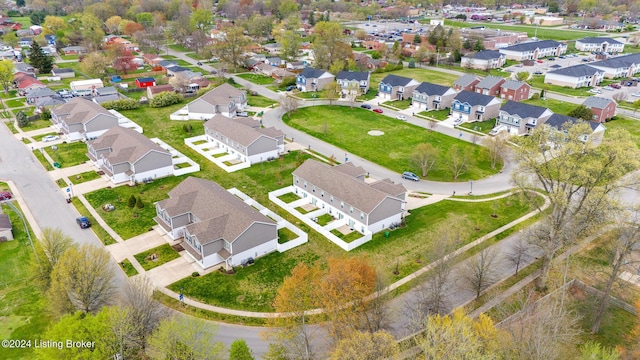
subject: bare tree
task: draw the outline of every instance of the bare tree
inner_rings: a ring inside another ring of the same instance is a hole
[[[494,137],[488,136],[484,138],[482,142],[485,147],[489,150],[489,154],[491,162],[491,168],[494,169],[499,161],[504,158],[505,152],[508,151],[507,134],[501,133]]]
[[[428,127],[430,130],[434,130],[437,126],[437,121],[432,119],[427,120],[428,122]]]
[[[339,98],[341,94],[341,89],[340,85],[336,82],[331,82],[325,86],[322,92],[323,96],[329,100],[329,105],[333,105],[333,102]]]
[[[505,255],[506,260],[512,264],[515,268],[515,275],[517,276],[519,269],[522,264],[527,262],[531,258],[530,249],[530,245],[527,240],[525,236],[519,236],[517,240],[513,243],[509,251]]]
[[[290,114],[294,112],[299,108],[300,104],[298,100],[298,99],[288,95],[282,95],[280,100],[280,104],[282,108],[288,116],[289,118]]]
[[[437,155],[437,149],[432,145],[428,143],[423,143],[417,145],[415,149],[411,155],[411,159],[414,164],[420,168],[422,177],[426,177],[428,173],[436,163]]]
[[[473,144],[477,144],[478,140],[479,140],[479,136],[477,134],[473,133],[471,136],[471,140]]]
[[[150,280],[145,276],[139,276],[130,279],[124,295],[124,303],[129,310],[129,315],[134,323],[139,326],[130,334],[141,348],[144,349],[146,345],[146,340],[155,329],[161,320],[169,315],[168,311],[165,307],[161,306],[153,299],[154,287]]]
[[[488,248],[483,250],[465,263],[463,267],[462,279],[467,283],[468,287],[476,292],[476,299],[480,297],[481,292],[485,290],[497,281],[498,277],[497,266],[499,266],[498,253],[492,248]]]
[[[179,72],[179,73],[169,79],[169,84],[172,85],[173,89],[178,92],[183,93],[186,91],[189,84],[189,80],[184,72]]]
[[[346,94],[345,94],[351,108],[353,108],[357,98],[359,97],[361,93],[361,89],[359,85],[353,82],[348,85],[348,86],[346,90]]]
[[[451,171],[453,175],[453,179],[456,180],[460,177],[459,176],[465,173],[467,169],[467,165],[468,159],[467,155],[460,147],[456,145],[451,147],[449,154],[450,158],[449,164],[448,164]]]
[[[628,95],[624,92],[616,92],[612,97],[612,99],[616,101],[618,103],[622,102],[622,101],[626,100],[627,96]]]
[[[72,245],[72,239],[63,233],[61,229],[45,228],[42,231],[42,235],[40,239],[40,244],[51,265],[52,269],[58,262],[66,250],[67,251]]]

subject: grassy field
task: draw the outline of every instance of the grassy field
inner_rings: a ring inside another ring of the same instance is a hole
[[[590,96],[593,95],[587,91],[591,88],[586,87],[574,89],[575,88],[564,87],[556,85],[544,84],[544,75],[533,75],[531,79],[527,81],[531,86],[540,89],[545,89],[567,95],[572,96]]]
[[[146,271],[154,268],[164,264],[177,258],[181,256],[168,244],[164,244],[160,246],[135,255],[134,256],[135,258]]]
[[[12,99],[4,101],[7,107],[12,108],[16,108],[23,107],[28,105],[26,101],[26,99],[22,98],[18,99]]]
[[[237,76],[241,78],[256,84],[261,85],[269,85],[273,84],[274,80],[273,78],[264,75],[258,74],[248,73],[244,73],[242,74],[238,74]]]
[[[58,150],[53,150],[50,145],[44,148],[44,149],[54,161],[60,163],[64,167],[71,167],[83,163],[89,159],[86,154],[87,152],[87,145],[82,142],[77,142],[73,143],[63,143],[56,145]]]
[[[291,126],[306,132],[322,140],[335,145],[347,151],[362,157],[400,173],[409,170],[417,171],[416,166],[411,162],[410,157],[416,146],[422,143],[430,143],[439,150],[437,163],[429,173],[428,179],[439,181],[453,181],[452,171],[446,166],[449,162],[451,148],[455,145],[459,146],[468,157],[468,171],[459,177],[459,181],[473,180],[482,178],[495,173],[499,169],[491,170],[487,150],[482,147],[463,142],[436,132],[431,132],[425,129],[359,108],[350,108],[339,106],[318,106],[300,109],[294,113],[290,120],[285,116],[284,121]],[[384,136],[370,136],[366,133],[371,130],[379,130],[384,132]]]
[[[495,125],[495,120],[486,120],[488,121],[476,122],[467,123],[465,122],[458,126],[468,129],[473,130],[487,134],[488,134]]]
[[[289,241],[298,237],[297,235],[287,228],[283,227],[284,228],[278,229],[278,242],[279,244],[283,244]]]
[[[559,30],[560,29],[531,25],[514,25],[502,23],[494,23],[464,22],[448,20],[445,20],[445,25],[462,28],[466,28],[474,26],[485,26],[485,28],[494,29],[500,29],[504,31],[509,31],[526,32],[530,38],[536,36],[540,39],[567,40],[574,40],[581,39],[588,36],[602,36],[601,32],[565,29]]]
[[[411,78],[417,81],[422,82],[426,81],[437,84],[449,86],[453,85],[453,82],[458,79],[457,75],[442,72],[433,70],[414,68],[407,68],[399,70],[385,73],[371,73],[371,82],[370,89],[378,89],[380,81],[390,74]]]
[[[528,104],[547,108],[557,114],[566,115],[580,105],[558,100],[547,98],[544,100],[540,99],[536,100],[526,100],[522,102]]]
[[[79,214],[87,217],[91,223],[91,229],[100,240],[106,245],[114,244],[116,241],[97,221],[91,214],[80,200],[74,199],[72,202],[73,206],[78,210]],[[103,211],[101,207],[99,211]]]
[[[402,110],[407,109],[411,106],[412,102],[412,99],[405,99],[403,100],[387,101],[382,104],[387,105],[388,105]]]
[[[69,180],[75,185],[93,180],[100,178],[100,175],[95,171],[89,171],[73,176],[69,177]]]
[[[278,103],[278,102],[263,96],[259,95],[252,95],[248,94],[247,97],[247,102],[248,106],[259,107],[268,107]]]
[[[128,259],[124,259],[120,264],[121,269],[123,270],[128,277],[130,277],[138,274],[138,272]]]
[[[423,111],[417,114],[433,118],[437,120],[442,121],[446,120],[450,115],[450,110],[448,109],[442,109],[444,110]]]
[[[30,121],[27,126],[21,128],[22,131],[26,132],[39,129],[45,128],[53,125],[50,120],[47,120],[37,119],[38,120]],[[45,136],[46,136],[46,134],[42,134],[44,135],[34,137],[34,139],[40,139]],[[49,135],[56,134],[54,133],[50,133],[52,134],[47,134]]]
[[[628,131],[638,146],[640,148],[640,128],[638,125],[638,120],[635,120],[622,117],[618,117],[616,120],[612,120],[607,122],[605,126],[609,131],[615,129],[622,129]]]
[[[6,205],[2,205],[3,212],[9,216],[14,227],[13,233],[16,240],[0,243],[0,317],[0,339],[39,339],[49,325],[52,320],[46,309],[46,299],[36,286],[31,277],[34,270],[35,256],[21,221],[17,215]],[[34,348],[13,349],[2,346],[0,350],[0,359],[29,359],[34,358],[33,352]]]

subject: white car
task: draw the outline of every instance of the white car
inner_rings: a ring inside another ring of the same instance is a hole
[[[463,123],[463,120],[461,118],[457,118],[459,119],[454,120],[454,126],[457,126]]]
[[[634,97],[640,97],[640,93],[632,93],[631,95]]]
[[[402,115],[397,115],[396,118],[397,119],[404,121],[406,121],[406,116]]]
[[[44,142],[49,142],[59,140],[59,136],[55,135],[49,135],[42,138],[43,143]]]
[[[602,93],[601,90],[597,89],[590,89],[588,92],[596,94],[600,94]]]

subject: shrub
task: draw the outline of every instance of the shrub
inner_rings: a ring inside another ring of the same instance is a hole
[[[180,103],[182,100],[182,96],[178,94],[171,92],[163,92],[156,95],[149,101],[149,105],[154,108],[164,107]]]
[[[132,194],[129,199],[127,205],[130,208],[132,208],[136,206],[137,198]]]
[[[138,196],[136,200],[135,205],[136,208],[140,209],[144,208],[144,204],[140,196]]]
[[[44,120],[48,120],[51,119],[51,114],[49,109],[45,108],[44,108],[40,114],[40,119]]]
[[[101,105],[106,109],[108,110],[112,109],[117,111],[128,110],[133,110],[138,108],[139,104],[136,100],[132,99],[120,99],[122,100],[117,100],[105,102]]]
[[[415,60],[412,58],[411,58],[408,65],[408,68],[415,68]]]
[[[291,85],[295,85],[296,81],[295,77],[291,76],[292,77],[287,77],[283,78],[281,83],[280,83],[278,87],[281,89],[285,89],[287,87]]]
[[[531,100],[536,100],[540,99],[540,93],[535,93],[531,96]]]

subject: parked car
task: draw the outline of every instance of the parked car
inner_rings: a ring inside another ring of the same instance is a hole
[[[563,55],[562,55],[558,57],[561,59],[565,59],[567,57]]]
[[[397,119],[404,121],[406,121],[406,116],[402,115],[397,115],[396,118]]]
[[[379,114],[383,113],[383,110],[379,108],[377,108],[372,110],[374,111],[372,112],[381,113]]]
[[[55,135],[49,135],[42,138],[43,143],[44,142],[47,142],[59,140],[59,136]]]
[[[202,66],[204,64],[202,62],[198,61],[197,64],[198,66]]]
[[[86,216],[81,216],[76,219],[77,224],[79,225],[81,229],[85,229],[91,227],[91,224],[89,220]]]
[[[246,112],[238,112],[235,114],[239,117],[248,117],[248,113]]]
[[[611,84],[610,86],[615,89],[621,89],[621,85],[619,84]]]
[[[593,88],[593,89],[588,90],[588,92],[596,94],[600,94],[602,93],[601,90]]]
[[[555,61],[556,59],[552,57],[547,59],[550,61]]]
[[[416,182],[420,180],[418,176],[414,173],[410,172],[403,172],[402,177],[404,179],[410,180],[412,181],[416,181]]]
[[[539,59],[535,61],[538,63],[543,63],[543,60]]]
[[[0,191],[0,200],[8,200],[12,198],[12,194],[10,192],[6,191],[2,191],[1,193]]]
[[[291,90],[295,89],[295,85],[291,85],[287,86],[285,90],[288,91],[293,91]]]
[[[463,123],[463,120],[460,118],[456,119],[455,119],[453,124],[455,125],[453,126],[457,126]]]
[[[538,75],[542,75],[543,73],[544,72],[537,70],[539,71],[536,71],[532,74]]]
[[[506,130],[506,128],[504,125],[501,125],[494,127],[489,133],[490,136],[495,136],[499,134],[501,132]]]
[[[362,104],[360,107],[364,109],[371,109],[371,105],[367,104]]]
[[[640,97],[640,93],[632,93],[631,96],[636,97]]]
[[[602,88],[604,90],[610,91],[614,90],[614,88],[610,86],[607,86]]]

